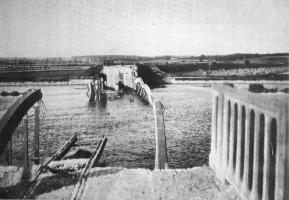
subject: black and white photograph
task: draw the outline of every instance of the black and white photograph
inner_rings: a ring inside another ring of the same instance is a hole
[[[289,0],[66,0],[0,0],[0,199],[123,200],[289,200]]]

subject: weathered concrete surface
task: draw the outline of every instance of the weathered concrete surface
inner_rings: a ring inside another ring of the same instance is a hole
[[[70,199],[73,192],[75,186],[81,173],[81,170],[77,171],[77,172],[69,174],[51,175],[47,175],[43,177],[42,176],[41,182],[37,188],[35,192],[34,196],[31,197],[34,199]],[[122,170],[124,169],[122,168],[115,168],[107,167],[105,168],[95,168],[91,170],[90,175],[93,179],[98,179],[98,177],[106,177],[106,175],[111,175],[117,173]],[[87,183],[86,187],[90,188],[91,183]],[[90,192],[93,193],[93,191]],[[93,196],[92,199],[94,198]]]
[[[31,182],[34,178],[37,170],[39,166],[35,165],[34,165],[29,168],[25,168],[16,166],[0,166],[0,199],[10,198],[16,199],[21,197],[29,187],[29,182]]]
[[[182,169],[160,170],[151,171],[146,169],[134,169],[112,168],[97,168],[93,169],[88,179],[81,199],[99,199],[103,200],[124,199],[128,200],[143,199],[175,199],[192,199],[196,200],[207,199],[217,199],[221,200],[238,199],[235,193],[228,187],[222,186],[216,181],[213,173],[209,167],[197,167],[190,169]],[[62,177],[62,181],[65,186],[60,188],[55,185],[59,181],[59,177],[47,179],[45,185],[42,184],[34,198],[41,199],[69,199],[73,191],[75,182],[77,181],[75,176],[73,177]],[[54,185],[55,189],[50,185]]]
[[[120,200],[130,200],[141,199],[157,200],[164,199],[185,200],[189,199],[198,200],[226,200],[239,199],[234,191],[228,186],[223,186],[216,180],[212,170],[206,166],[187,169],[176,169],[156,170],[152,171],[147,169],[131,169],[112,167],[96,167],[91,170],[81,197],[81,199]],[[51,162],[47,171],[41,175],[39,183],[31,198],[36,199],[70,199],[76,184],[87,159],[74,159],[68,160]],[[7,172],[7,176],[5,180],[2,178],[0,188],[0,198],[21,198],[20,194],[24,194],[30,185],[29,181],[24,181],[23,176],[23,168],[15,167],[5,167],[3,166],[0,171]],[[30,170],[30,174],[27,178],[31,181],[33,179],[37,166],[33,166]],[[50,172],[53,170],[56,174]]]

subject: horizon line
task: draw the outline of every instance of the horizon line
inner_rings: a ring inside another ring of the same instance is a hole
[[[15,55],[16,56],[0,56],[1,59],[6,58],[20,58],[35,59],[39,59],[58,58],[67,58],[80,57],[99,56],[126,56],[143,57],[147,57],[151,58],[156,57],[162,57],[166,56],[177,57],[198,57],[203,55],[206,56],[224,56],[240,54],[249,54],[253,55],[256,54],[260,55],[264,55],[271,54],[269,55],[278,54],[289,54],[289,52],[285,52],[263,53],[253,52],[255,53],[245,53],[235,52],[237,53],[221,54],[202,54],[198,55],[190,54],[183,55],[177,54],[165,54],[147,55],[142,55],[124,54],[94,54],[80,55],[62,56],[21,56],[19,57]]]

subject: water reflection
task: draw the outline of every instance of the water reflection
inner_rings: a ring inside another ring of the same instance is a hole
[[[106,94],[103,94],[99,95],[99,105],[100,105],[105,108],[107,104],[107,98]]]
[[[92,102],[88,101],[87,103],[87,107],[90,111],[97,112],[101,114],[109,114],[107,110],[107,99],[105,95],[100,95],[98,99],[96,101]]]

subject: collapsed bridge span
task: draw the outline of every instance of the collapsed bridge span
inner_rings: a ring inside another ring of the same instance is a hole
[[[32,89],[34,90],[29,90],[26,92],[11,106],[0,120],[0,139],[1,137],[0,146],[0,154],[3,152],[7,144],[11,138],[13,133],[17,127],[19,123],[23,117],[32,106],[37,102],[42,99],[42,93],[40,89]]]

